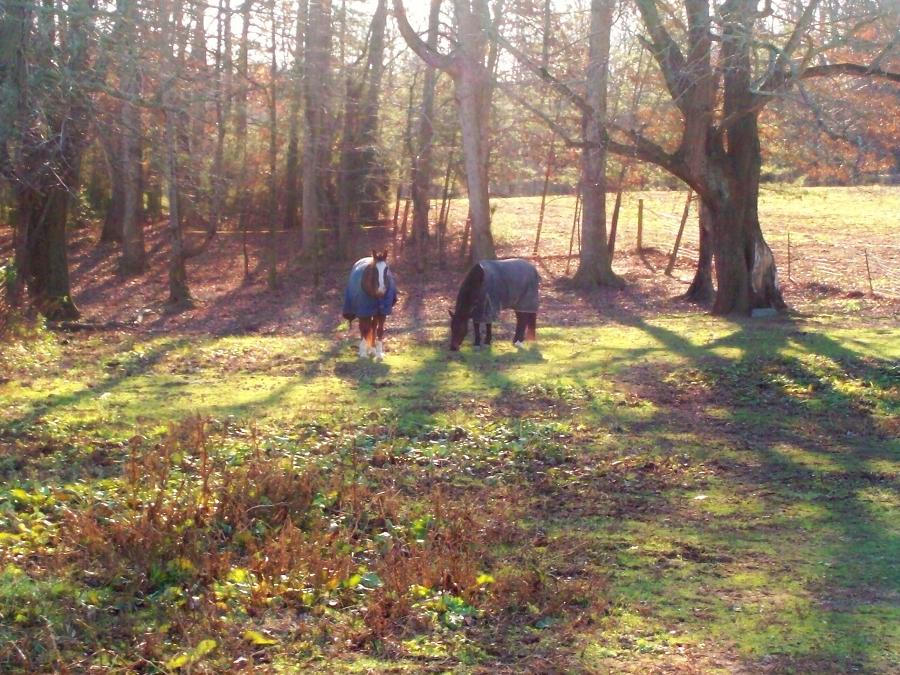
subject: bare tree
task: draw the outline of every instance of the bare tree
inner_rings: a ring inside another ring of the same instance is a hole
[[[120,270],[123,275],[134,275],[143,272],[146,264],[143,228],[141,220],[141,120],[140,111],[134,100],[140,96],[141,79],[138,67],[137,34],[138,11],[135,0],[119,0],[119,11],[122,15],[122,38],[120,86],[123,99],[121,106],[121,180],[123,188],[121,221],[122,247]]]
[[[285,200],[284,229],[293,229],[297,224],[298,194],[299,186],[298,182],[299,176],[298,172],[300,132],[299,116],[303,95],[303,66],[304,44],[307,27],[307,16],[308,4],[307,0],[299,0],[295,34],[294,64],[291,73],[291,86],[288,120],[288,144],[285,162]]]
[[[773,255],[762,234],[757,212],[761,158],[758,124],[759,111],[783,92],[806,78],[841,75],[880,77],[900,82],[900,74],[884,71],[877,57],[871,64],[828,61],[828,54],[840,41],[817,42],[810,25],[820,0],[808,0],[781,45],[773,35],[768,48],[772,55],[762,74],[754,70],[757,24],[771,12],[770,1],[761,13],[755,0],[725,0],[714,19],[710,12],[710,0],[682,0],[687,21],[682,47],[665,23],[654,0],[636,0],[647,42],[662,73],[670,98],[682,117],[681,140],[674,152],[635,129],[602,120],[602,143],[612,152],[655,164],[689,184],[699,195],[708,211],[717,282],[714,314],[746,314],[756,307],[784,308]],[[586,114],[600,116],[589,101],[536,64],[495,32],[494,36],[520,61]],[[721,45],[718,68],[712,68],[712,39],[718,30]],[[584,145],[568,138],[566,130],[555,126],[571,145]],[[797,59],[796,52],[804,42],[808,45],[805,54]]]
[[[458,46],[451,54],[444,54],[424,42],[410,26],[401,0],[394,0],[394,10],[400,32],[411,49],[429,65],[447,73],[453,79],[458,106],[472,230],[472,257],[477,260],[495,258],[495,252],[490,223],[491,218],[487,167],[489,132],[491,77],[487,58],[487,37],[482,28],[492,23],[486,0],[453,0],[458,33]]]
[[[432,144],[434,132],[433,123],[437,69],[426,63],[417,132],[417,143],[412,161],[411,174],[411,194],[413,205],[412,237],[415,248],[417,269],[421,272],[425,267],[425,258],[429,234],[428,226],[432,172]],[[431,0],[429,15],[427,45],[432,50],[437,50],[438,29],[441,0]]]
[[[591,287],[598,283],[610,286],[621,286],[623,282],[612,270],[606,227],[606,161],[607,157],[602,125],[607,113],[607,91],[610,45],[614,0],[592,0],[587,75],[586,102],[591,108],[591,114],[583,113],[582,126],[583,139],[581,184],[582,188],[582,242],[578,268],[575,274],[575,282],[584,287]]]
[[[321,225],[323,207],[321,203],[320,192],[322,188],[323,166],[327,144],[325,122],[330,75],[331,15],[331,0],[310,0],[308,12],[309,21],[305,51],[305,69],[304,88],[306,128],[303,159],[302,192],[302,243],[307,257],[314,265],[318,265],[319,243],[318,231]]]

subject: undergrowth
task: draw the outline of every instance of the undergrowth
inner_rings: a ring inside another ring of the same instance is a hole
[[[408,481],[422,466],[409,446],[402,461],[391,450],[396,440],[382,435],[374,446],[354,433],[326,439],[304,432],[291,443],[272,446],[245,429],[198,417],[173,426],[158,442],[136,435],[110,458],[120,470],[96,481],[77,481],[54,487],[30,485],[0,492],[0,533],[4,587],[0,601],[3,623],[0,662],[8,668],[39,670],[59,666],[171,669],[191,664],[215,669],[268,661],[266,646],[295,649],[309,658],[343,652],[349,646],[386,656],[409,655],[421,649],[417,636],[454,633],[456,650],[479,650],[465,635],[485,623],[532,624],[544,617],[563,617],[574,607],[602,606],[602,585],[553,581],[538,567],[524,575],[495,548],[498,542],[514,543],[524,536],[515,521],[522,515],[507,503],[464,499],[442,480],[411,490]]]

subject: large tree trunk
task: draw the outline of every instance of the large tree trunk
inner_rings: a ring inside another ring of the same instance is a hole
[[[472,232],[472,260],[477,261],[496,258],[490,223],[490,211],[488,179],[484,158],[483,145],[486,141],[484,134],[486,121],[482,118],[484,107],[481,100],[486,83],[484,70],[465,67],[457,83],[456,92],[459,103],[459,111],[463,152]]]
[[[39,310],[49,319],[57,320],[77,318],[80,314],[71,297],[67,255],[67,239],[66,224],[68,209],[69,193],[65,185],[60,184],[54,176],[48,176],[43,190],[28,188],[20,192],[19,211],[20,222],[25,229],[24,250],[21,269],[28,285],[29,292]]]
[[[41,312],[50,319],[71,319],[80,316],[71,296],[67,255],[67,220],[70,195],[76,193],[79,188],[81,156],[87,141],[89,102],[82,93],[76,93],[65,99],[68,104],[47,118],[49,139],[30,132],[23,133],[20,171],[26,179],[17,187],[21,229],[17,259],[32,296]],[[87,23],[92,15],[89,2],[81,0],[72,4],[65,28],[64,44],[66,52],[63,69],[67,77],[74,80],[85,75],[89,66],[90,28]],[[41,46],[48,47],[55,42],[53,22],[39,25]]]
[[[753,109],[754,102],[751,78],[752,25],[755,18],[756,0],[728,0],[722,8],[724,21],[722,41],[722,59],[730,66],[724,70],[724,117],[732,122],[726,126],[727,147],[723,147],[721,141],[710,143],[707,175],[712,187],[711,213],[717,284],[717,291],[713,309],[714,314],[749,314],[753,308],[769,307],[782,310],[785,306],[778,281],[773,255],[762,234],[758,218],[758,205],[761,156],[757,113]]]
[[[711,210],[717,289],[712,311],[716,314],[749,314],[752,309],[770,307],[780,310],[785,308],[773,255],[763,236],[759,223],[757,210],[761,161],[760,157],[758,129],[755,115],[750,115],[733,125],[729,132],[729,152],[720,162],[720,171],[710,171],[711,178],[720,177],[714,191],[720,196]]]
[[[582,185],[583,189],[582,232],[582,242],[578,269],[574,277],[579,286],[590,287],[598,284],[619,287],[623,281],[612,271],[606,228],[606,150],[603,143],[603,127],[607,112],[607,89],[612,13],[614,0],[591,0],[591,26],[587,75],[587,100],[593,111],[590,115],[585,114],[582,123],[584,140],[587,144],[582,153]]]

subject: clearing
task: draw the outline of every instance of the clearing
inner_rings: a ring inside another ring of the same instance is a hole
[[[407,261],[397,263],[405,303],[390,324],[386,362],[360,361],[336,316],[343,270],[329,271],[319,292],[303,298],[295,284],[307,272],[297,269],[266,307],[240,314],[266,297],[259,283],[241,285],[239,257],[228,275],[193,264],[199,307],[185,315],[152,314],[129,330],[37,335],[33,341],[4,345],[0,372],[0,670],[39,670],[357,672],[895,672],[900,654],[900,338],[896,300],[794,283],[787,299],[799,312],[773,319],[737,321],[715,318],[669,299],[689,275],[689,260],[672,280],[653,273],[631,252],[617,266],[633,284],[623,293],[576,294],[554,278],[566,260],[546,260],[546,302],[537,343],[519,352],[505,341],[510,325],[498,327],[494,349],[447,354],[443,314],[457,274],[414,286]],[[122,321],[158,301],[155,272],[122,289],[105,270],[115,260],[81,240],[74,247],[79,304],[92,316]],[[508,199],[498,209],[498,237],[506,251],[529,249],[534,227],[515,227],[534,202]],[[884,257],[897,233],[873,216],[865,240]],[[548,213],[548,253],[568,236],[569,219]],[[815,241],[838,256],[849,248],[836,225]],[[803,217],[786,216],[794,232],[804,232]]]

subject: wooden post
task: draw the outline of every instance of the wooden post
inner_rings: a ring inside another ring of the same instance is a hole
[[[689,189],[686,200],[680,225],[670,257],[670,259],[665,270],[666,275],[671,276],[675,265],[677,254],[679,249],[685,226],[689,213],[692,196],[692,189]]]
[[[616,197],[611,222],[608,240],[608,249],[611,260],[614,255],[618,223],[623,191],[620,179],[620,184],[617,190]],[[624,176],[624,169],[620,177]]]
[[[870,290],[870,294],[874,295],[874,291],[870,269],[869,261],[867,251],[867,249],[864,249],[864,253],[868,282]]]
[[[581,195],[580,190],[576,195],[575,213],[573,219],[568,256],[567,261],[566,274],[568,275],[570,271],[570,267],[578,220]]]
[[[643,210],[644,200],[639,198],[638,211],[637,243],[637,251],[640,252],[643,250],[642,240],[643,230]]]
[[[546,168],[543,185],[539,217],[533,251],[533,256],[537,256],[538,253],[543,221],[544,219],[546,202],[548,191],[549,181],[553,168],[555,156],[554,149],[554,144],[552,140],[550,146],[548,153]]]
[[[392,238],[396,240],[398,231],[398,220],[402,191],[402,181],[398,182],[395,205],[393,217]]]
[[[789,281],[792,281],[791,272],[791,246],[790,233],[788,230],[787,235],[787,277]]]
[[[405,244],[407,237],[407,225],[410,206],[411,201],[408,197],[405,201],[403,213],[402,222],[400,230],[400,237],[402,245],[406,245]]]

